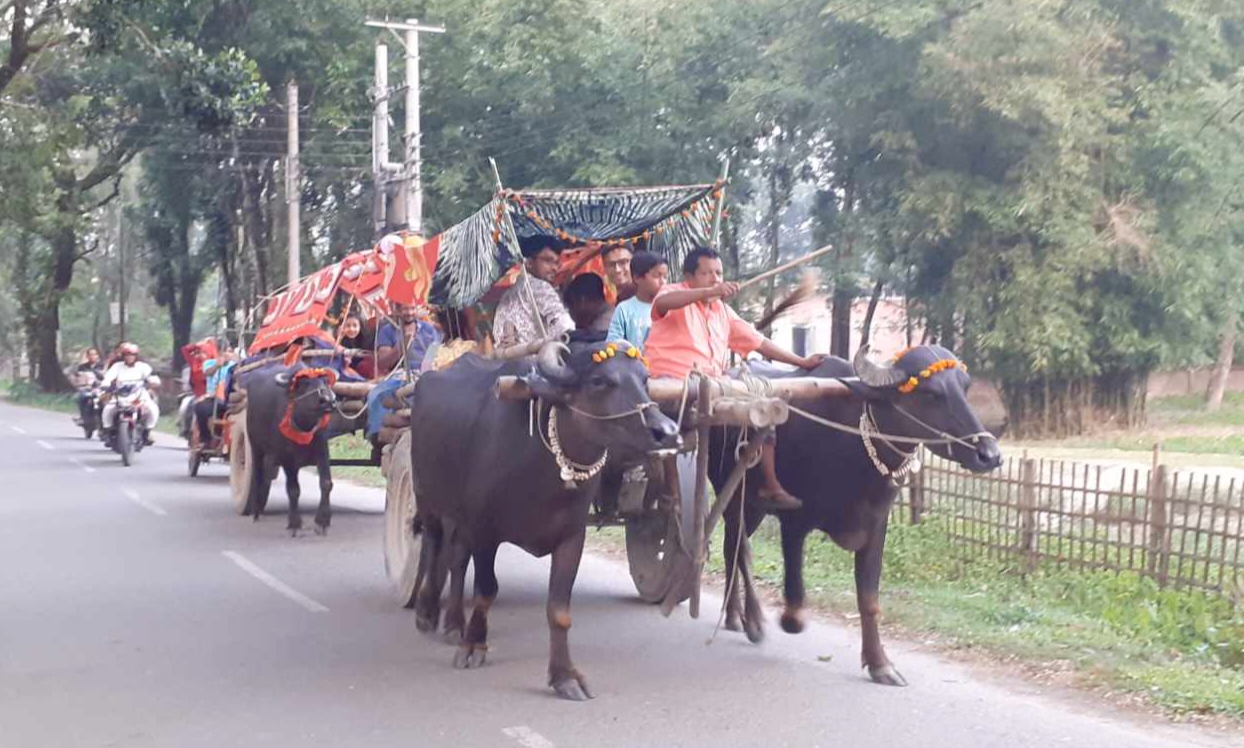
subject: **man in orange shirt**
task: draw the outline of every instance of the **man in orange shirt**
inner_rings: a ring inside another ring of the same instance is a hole
[[[654,298],[652,310],[652,326],[645,348],[652,376],[683,377],[696,368],[705,375],[715,377],[724,376],[730,350],[745,357],[754,351],[769,359],[807,369],[815,368],[826,355],[799,356],[782,348],[763,336],[723,301],[738,293],[738,283],[723,281],[723,267],[719,254],[708,247],[698,247],[689,253],[683,264],[683,283],[667,285]],[[774,441],[770,439],[762,450],[761,463],[765,483],[758,493],[761,499],[782,511],[801,507],[800,501],[784,490],[778,481],[775,468]]]

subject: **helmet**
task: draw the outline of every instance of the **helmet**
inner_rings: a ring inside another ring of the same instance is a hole
[[[138,345],[130,342],[128,342],[121,344],[120,349],[121,355],[139,355],[140,350]]]

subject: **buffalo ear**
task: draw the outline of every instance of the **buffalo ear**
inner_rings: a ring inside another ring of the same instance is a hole
[[[282,386],[288,386],[290,379],[290,374],[287,372],[279,372],[274,374],[273,378],[275,382]]]
[[[553,383],[534,371],[520,378],[537,397],[553,403],[564,404],[569,401],[570,389]]]
[[[894,389],[873,387],[865,383],[857,377],[843,377],[839,379],[853,394],[867,402],[883,402],[891,400],[896,393]]]

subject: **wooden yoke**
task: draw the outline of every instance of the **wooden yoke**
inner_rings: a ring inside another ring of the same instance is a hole
[[[744,381],[727,378],[717,378],[708,380],[713,399],[756,400],[779,399],[785,401],[807,400],[828,397],[848,397],[851,391],[836,379],[804,377],[765,380],[766,384],[763,392],[752,391]],[[684,387],[682,380],[666,378],[648,380],[649,397],[663,405],[676,405],[683,399]],[[495,386],[495,393],[499,398],[509,400],[527,400],[533,397],[529,388],[515,376],[500,376]],[[695,393],[690,393],[689,398],[695,400]],[[730,405],[731,410],[740,406]],[[750,425],[742,422],[737,425]]]

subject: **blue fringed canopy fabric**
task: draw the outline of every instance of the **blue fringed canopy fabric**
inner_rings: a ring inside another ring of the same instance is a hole
[[[549,244],[562,249],[594,242],[606,245],[623,244],[660,253],[676,268],[692,247],[709,243],[715,214],[723,194],[720,183],[683,186],[557,190],[502,191],[470,217],[439,235],[439,249],[430,301],[438,305],[462,308],[472,304],[523,257],[519,247]]]

